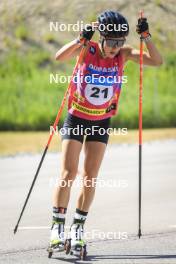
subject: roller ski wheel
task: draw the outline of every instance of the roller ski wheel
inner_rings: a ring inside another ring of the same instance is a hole
[[[80,258],[80,260],[86,260],[87,254],[86,243],[85,245],[83,241],[79,241],[78,244],[77,244],[74,246],[73,247],[71,246],[70,250],[70,254]]]
[[[47,249],[48,253],[48,258],[51,258],[53,254],[53,250],[50,248]]]
[[[65,244],[62,242],[58,243],[55,243],[50,245],[47,250],[48,252],[48,258],[51,258],[54,252],[63,252],[65,249]]]
[[[65,252],[67,256],[69,253],[72,255],[71,252],[71,239],[66,239],[65,244]]]
[[[87,254],[86,245],[84,245],[81,250],[80,253],[80,259],[82,260],[86,260],[87,256]]]

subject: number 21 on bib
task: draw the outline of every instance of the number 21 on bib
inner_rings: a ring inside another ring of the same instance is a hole
[[[113,87],[111,86],[98,85],[92,84],[87,84],[85,88],[85,96],[88,102],[94,105],[102,105],[106,103],[112,98],[113,94]]]

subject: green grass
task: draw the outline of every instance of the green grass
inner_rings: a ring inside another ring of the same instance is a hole
[[[148,128],[157,127],[163,127],[176,126],[176,114],[174,109],[176,104],[176,93],[175,86],[176,74],[175,65],[170,66],[167,61],[166,64],[158,68],[150,67],[144,67],[143,88],[143,121],[144,127]],[[139,83],[139,66],[131,62],[126,67],[125,73],[128,77],[128,83],[123,86],[120,100],[119,109],[119,118],[114,117],[113,121],[115,125],[119,124],[124,126],[125,125],[129,128],[138,128],[138,105]]]
[[[28,36],[28,31],[27,26],[26,26],[23,24],[19,25],[18,25],[15,30],[15,37],[22,40],[27,40]]]
[[[49,84],[49,77],[50,73],[56,73],[70,75],[75,61],[68,63],[55,63],[48,53],[34,49],[25,54],[19,54],[13,51],[0,63],[0,130],[48,130],[50,125],[53,123],[65,91],[67,86],[66,84]],[[172,53],[166,56],[166,60],[164,65],[158,68],[150,67],[144,67],[143,110],[143,123],[145,128],[168,127],[176,127],[176,115],[175,111],[176,99],[176,91],[175,87],[176,77],[176,54]],[[119,104],[119,114],[113,120],[113,125],[117,127],[122,126],[129,128],[138,128],[138,108],[139,74],[139,66],[132,63],[128,63],[124,74],[128,76],[128,83],[123,85],[122,91]],[[66,111],[66,107],[62,116],[62,122]]]

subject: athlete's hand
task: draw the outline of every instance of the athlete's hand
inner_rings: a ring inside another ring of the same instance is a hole
[[[147,18],[139,18],[138,20],[138,24],[136,26],[136,32],[142,36],[142,37],[146,37],[150,35],[149,30],[149,26],[147,20]]]
[[[95,31],[91,25],[87,25],[80,34],[79,38],[80,40],[85,39],[89,41],[90,39],[91,41],[91,37],[92,38]]]

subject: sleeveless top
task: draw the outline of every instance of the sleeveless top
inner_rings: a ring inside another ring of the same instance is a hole
[[[123,62],[121,52],[113,58],[102,58],[100,54],[98,43],[90,41],[88,50],[85,57],[82,65],[77,67],[75,74],[72,78],[71,85],[69,92],[68,103],[68,112],[73,115],[84,119],[91,120],[100,120],[105,119],[111,117],[117,113],[118,102],[120,94],[122,81],[123,71]]]

